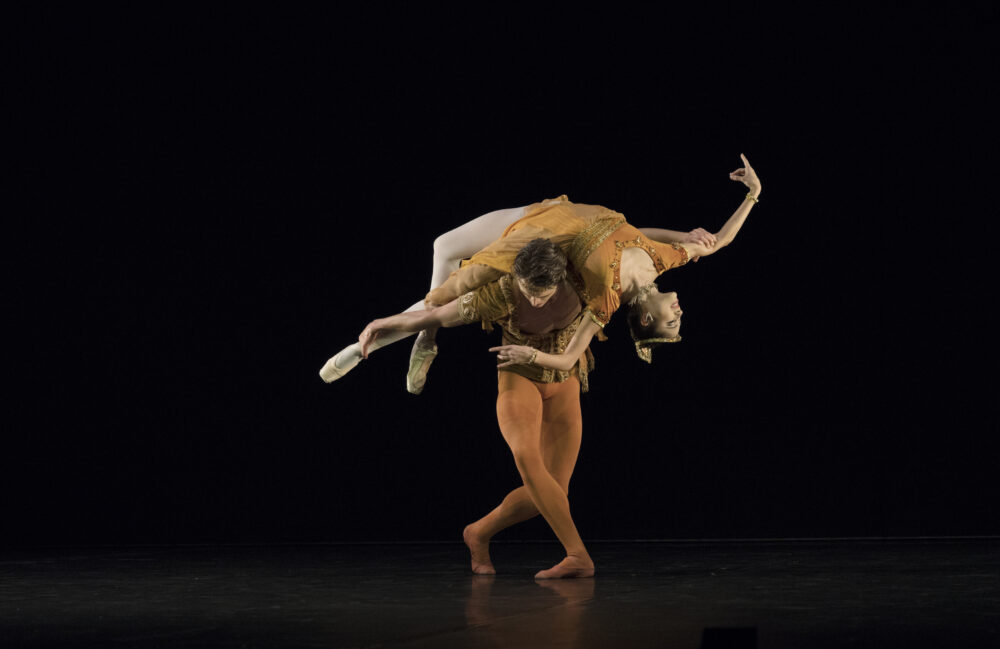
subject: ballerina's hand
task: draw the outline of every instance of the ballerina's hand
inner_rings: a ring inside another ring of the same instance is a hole
[[[362,348],[362,358],[368,359],[368,347],[377,340],[382,331],[383,319],[377,319],[368,324],[359,336],[358,340]]]
[[[702,245],[711,250],[716,245],[717,239],[713,234],[702,228],[696,228],[687,234],[680,243],[693,243]],[[691,261],[697,262],[700,256],[694,256]]]
[[[739,154],[745,166],[730,173],[730,179],[744,184],[753,192],[755,196],[760,193],[761,183],[754,170],[750,165],[744,154]]]
[[[502,345],[504,346],[493,347],[488,350],[491,352],[497,352],[498,368],[518,364],[528,364],[534,354],[535,349],[527,346],[513,345]]]

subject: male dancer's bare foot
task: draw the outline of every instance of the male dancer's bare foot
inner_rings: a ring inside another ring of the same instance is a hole
[[[470,524],[463,531],[463,539],[470,551],[471,557],[471,568],[473,573],[481,575],[492,575],[497,573],[489,557],[489,539],[483,540],[476,532],[474,528],[474,524]]]
[[[547,570],[540,571],[535,575],[535,579],[553,579],[586,578],[591,577],[595,574],[594,563],[588,558],[584,558],[573,555],[569,555],[555,566]]]

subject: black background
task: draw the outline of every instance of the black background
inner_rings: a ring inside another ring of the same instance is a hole
[[[570,497],[584,539],[997,534],[994,245],[996,192],[992,165],[996,49],[986,35],[997,20],[985,3],[931,14],[813,9],[764,16],[746,6],[696,16],[620,6],[597,13],[544,14],[380,4],[319,14],[249,10],[50,12],[24,19],[25,46],[10,48],[12,120],[5,240],[8,283],[7,441],[2,480],[5,544],[410,540],[456,540],[463,526],[490,510],[519,479],[496,425],[494,359],[485,350],[499,338],[469,327],[440,334],[441,352],[422,396],[404,392],[408,343],[385,349],[335,385],[321,383],[317,370],[373,318],[400,311],[428,290],[434,237],[482,213],[559,195],[612,207],[638,226],[718,229],[746,193],[727,176],[745,152],[764,182],[761,200],[734,244],[718,255],[665,275],[660,286],[679,291],[686,310],[684,338],[647,366],[634,357],[623,320],[613,319],[584,399],[584,441]],[[551,538],[538,519],[504,533],[506,538]]]

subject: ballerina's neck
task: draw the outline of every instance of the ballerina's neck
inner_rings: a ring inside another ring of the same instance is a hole
[[[619,276],[622,289],[622,297],[627,300],[635,296],[640,287],[646,286],[655,281],[659,274],[653,261],[647,252],[640,248],[629,248],[622,251],[621,262],[621,271]]]

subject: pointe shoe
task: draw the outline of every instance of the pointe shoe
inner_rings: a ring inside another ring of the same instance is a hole
[[[319,373],[324,382],[330,383],[342,377],[359,364],[362,359],[358,357],[352,362],[347,363],[344,367],[338,367],[338,360],[343,350],[328,360]]]
[[[413,394],[420,394],[424,388],[426,381],[426,376],[431,364],[438,353],[438,348],[436,344],[429,348],[423,347],[415,344],[411,351],[408,373],[406,379],[406,387],[407,391]]]

